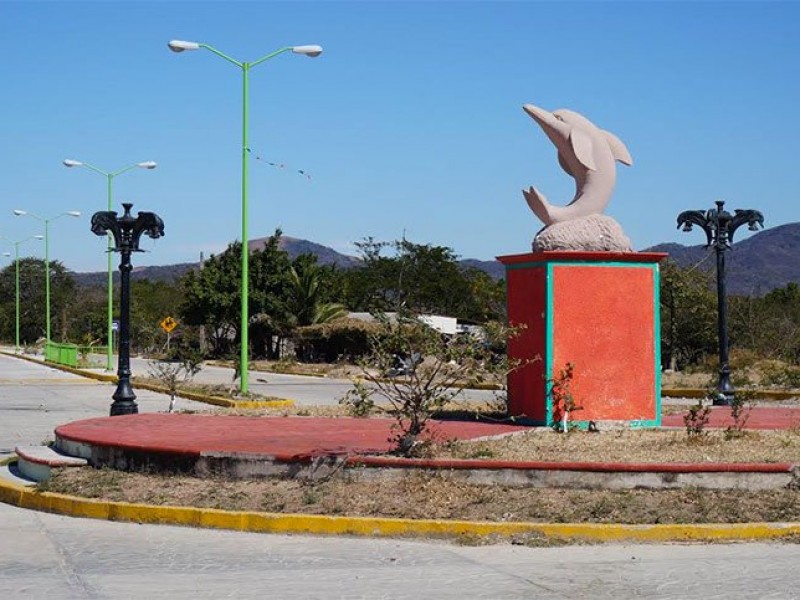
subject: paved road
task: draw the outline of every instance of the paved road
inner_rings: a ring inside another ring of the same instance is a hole
[[[456,598],[460,600],[476,598],[800,598],[800,545],[768,544],[601,546],[530,548],[509,545],[468,547],[432,542],[254,534],[85,520],[38,513],[0,504],[0,600],[15,599],[218,598]],[[54,425],[73,420],[107,414],[113,387],[0,355],[0,457],[21,442],[37,443],[52,436]],[[167,397],[141,390],[138,400],[142,411],[165,410]]]
[[[108,415],[115,384],[102,383],[47,367],[0,354],[0,458],[12,452],[17,444],[36,444],[53,439],[53,430],[57,425],[71,421]],[[168,396],[144,390],[135,390],[140,412],[166,411],[169,404]],[[181,399],[179,407],[201,411],[213,408],[208,405]]]
[[[502,599],[507,598],[580,599],[672,598],[679,599],[800,598],[796,565],[800,563],[800,546],[752,544],[713,546],[599,546],[539,548],[512,546],[464,547],[444,544],[407,541],[265,535],[93,521],[42,514],[0,505],[0,599],[188,598],[315,598]]]
[[[250,392],[262,395],[293,400],[298,406],[335,405],[353,386],[351,381],[346,379],[335,379],[250,371],[248,380]],[[215,366],[205,364],[193,380],[199,383],[231,385],[234,370],[230,368]],[[465,400],[487,401],[493,398],[493,392],[481,390],[464,390],[459,397]],[[148,371],[148,359],[131,358],[131,367],[134,374],[146,375]],[[96,370],[102,373],[102,368]]]

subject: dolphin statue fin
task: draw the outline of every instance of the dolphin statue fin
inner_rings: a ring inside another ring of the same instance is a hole
[[[595,171],[596,167],[593,156],[592,149],[592,138],[582,130],[574,128],[570,132],[570,142],[576,157],[583,166],[590,170]]]
[[[606,139],[612,152],[612,154],[616,160],[628,166],[632,166],[633,160],[626,146],[618,137],[606,130],[601,130],[601,132]]]

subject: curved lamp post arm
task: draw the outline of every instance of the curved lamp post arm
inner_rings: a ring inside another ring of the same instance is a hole
[[[67,167],[71,168],[74,167],[85,167],[106,177],[112,176],[112,174],[102,170],[89,163],[84,162],[70,159],[65,159],[62,163]]]
[[[204,48],[217,55],[229,62],[241,68],[245,65],[243,62],[238,61],[212,46],[208,44],[203,43],[199,43],[198,46]]]
[[[693,225],[697,225],[703,229],[707,239],[706,248],[710,247],[713,242],[713,233],[714,229],[710,226],[710,221],[707,217],[707,212],[699,210],[688,210],[680,213],[677,219],[677,227],[682,229],[685,233],[692,231]]]
[[[249,64],[250,67],[255,67],[255,66],[264,62],[280,54],[293,50],[293,47],[283,47],[258,59],[254,61]]]
[[[731,220],[729,227],[729,238],[732,244],[734,232],[742,225],[747,224],[750,231],[756,231],[764,226],[764,216],[760,211],[754,210],[748,210],[736,209],[735,214]]]
[[[139,163],[135,163],[135,164],[130,165],[123,168],[117,171],[110,173],[107,174],[108,177],[112,178],[131,170],[137,167]]]
[[[109,232],[113,236],[115,244],[114,251],[141,251],[139,247],[139,241],[143,233],[154,239],[164,236],[164,223],[159,216],[151,212],[138,212],[135,220],[130,213],[132,203],[122,203],[125,211],[122,217],[118,217],[116,211],[101,211],[94,214],[91,220],[91,230],[95,235],[104,236]]]

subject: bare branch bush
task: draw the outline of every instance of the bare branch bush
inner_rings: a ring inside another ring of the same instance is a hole
[[[188,351],[186,352],[176,352],[173,358],[165,361],[155,360],[148,361],[148,372],[149,376],[161,382],[167,389],[170,396],[170,403],[167,412],[172,413],[174,409],[176,395],[181,385],[189,383],[202,368],[202,354]]]
[[[503,380],[511,369],[507,358],[496,351],[494,341],[500,339],[507,340],[512,331],[508,327],[497,325],[487,328],[485,336],[463,335],[447,336],[430,327],[411,314],[400,314],[391,320],[385,315],[376,315],[382,327],[370,336],[370,350],[359,363],[365,381],[339,401],[352,409],[370,407],[376,404],[372,398],[382,399],[391,406],[388,410],[395,420],[391,441],[395,444],[395,451],[406,456],[416,455],[425,444],[421,437],[427,430],[431,416],[459,396],[465,388],[483,383],[488,379]]]

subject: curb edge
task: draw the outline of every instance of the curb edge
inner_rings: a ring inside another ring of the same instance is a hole
[[[587,542],[659,542],[776,540],[800,535],[800,523],[676,524],[639,525],[621,524],[500,522],[476,522],[451,520],[427,520],[268,513],[151,505],[95,500],[55,493],[30,490],[11,482],[0,480],[0,501],[18,507],[69,516],[145,524],[165,524],[264,533],[392,537],[411,536],[457,538],[478,537],[504,539],[527,535],[558,541]]]

